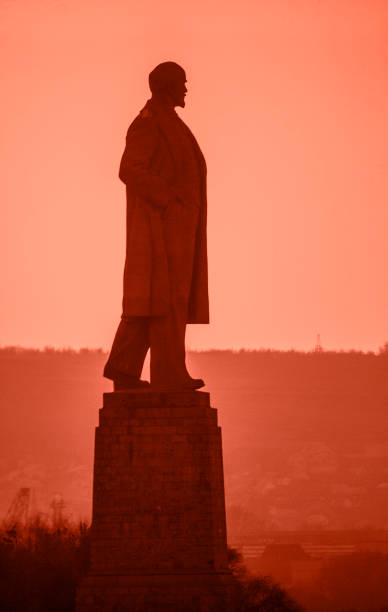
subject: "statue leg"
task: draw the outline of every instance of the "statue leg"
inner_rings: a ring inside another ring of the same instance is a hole
[[[152,317],[150,324],[150,334],[151,356],[150,370],[151,372],[151,383],[153,386],[169,388],[182,385],[185,381],[187,377],[185,362],[185,329],[186,327],[185,316],[172,305],[170,315],[163,317]]]
[[[164,317],[153,317],[150,321],[150,335],[151,357],[150,369],[151,371],[151,385],[156,388],[172,390],[180,390],[184,389],[191,390],[202,387],[204,383],[202,379],[192,379],[187,370],[185,360],[185,337],[187,314],[187,301],[172,300],[171,311],[169,315]]]
[[[145,357],[149,347],[149,325],[150,319],[147,317],[126,317],[122,318],[117,330],[109,357],[104,369],[104,377],[117,381],[120,379],[126,379],[136,381],[140,379]]]
[[[171,206],[164,218],[165,243],[168,263],[168,271],[170,290],[170,313],[164,317],[151,317],[150,322],[151,373],[151,386],[169,389],[193,389],[202,387],[205,383],[200,379],[192,379],[187,371],[185,361],[185,333],[194,261],[196,229],[198,222],[198,209],[187,208],[179,204]]]

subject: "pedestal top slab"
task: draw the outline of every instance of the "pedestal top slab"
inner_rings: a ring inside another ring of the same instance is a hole
[[[103,407],[100,411],[100,425],[111,423],[117,425],[124,425],[133,424],[142,418],[141,425],[145,424],[144,418],[150,424],[152,420],[160,425],[160,419],[169,420],[178,418],[191,419],[198,424],[198,419],[210,419],[213,424],[217,422],[217,411],[210,407],[210,393],[196,391],[180,392],[167,392],[144,390],[129,390],[104,393],[104,402]]]
[[[210,406],[210,396],[209,392],[193,391],[165,392],[146,389],[137,390],[130,390],[116,391],[103,394],[104,402],[104,407],[119,406],[124,404],[134,406],[142,406],[146,405],[154,407],[159,406],[167,407],[172,406]]]

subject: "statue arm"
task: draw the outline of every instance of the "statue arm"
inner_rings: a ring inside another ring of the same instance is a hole
[[[152,159],[157,150],[159,137],[159,131],[154,121],[150,118],[143,118],[139,116],[130,127],[127,134],[126,145],[121,161],[119,175],[120,179],[136,194],[160,208],[166,208],[174,198],[174,194],[167,182],[163,177],[152,171]]]

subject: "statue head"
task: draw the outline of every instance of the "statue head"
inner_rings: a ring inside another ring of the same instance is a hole
[[[185,95],[187,91],[186,84],[186,75],[184,69],[174,62],[163,62],[155,67],[149,75],[149,84],[152,94],[158,96],[162,96],[170,102],[174,106],[185,107]]]

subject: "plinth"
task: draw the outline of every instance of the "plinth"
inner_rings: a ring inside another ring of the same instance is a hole
[[[144,390],[104,393],[104,405],[100,412],[99,425],[96,429],[93,500],[93,515],[91,531],[91,564],[88,576],[77,589],[77,612],[104,611],[181,611],[210,612],[231,610],[232,579],[227,566],[227,553],[221,431],[217,424],[217,411],[209,406],[209,393],[197,392],[160,393]]]

